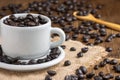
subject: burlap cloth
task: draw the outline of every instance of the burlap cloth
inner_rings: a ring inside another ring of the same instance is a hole
[[[107,54],[108,53],[104,51],[106,50],[102,47],[98,46],[89,47],[89,51],[88,52],[84,54],[84,56],[80,58],[76,58],[77,54],[77,53],[81,51],[81,47],[82,48],[86,45],[84,45],[81,43],[77,41],[74,41],[70,40],[65,42],[62,44],[66,45],[65,53],[66,55],[63,61],[56,65],[52,67],[42,70],[33,71],[29,72],[15,72],[6,70],[0,69],[0,80],[44,80],[45,76],[47,75],[46,71],[49,70],[55,70],[57,73],[58,74],[52,77],[53,79],[54,80],[64,80],[65,75],[72,74],[74,74],[76,69],[80,67],[82,65],[86,66],[87,68],[91,66],[92,65],[93,65],[103,57],[105,57]],[[63,66],[65,60],[69,60],[71,61],[71,65],[69,66]],[[72,47],[75,47],[76,49],[76,51],[71,51],[70,53],[69,49]]]

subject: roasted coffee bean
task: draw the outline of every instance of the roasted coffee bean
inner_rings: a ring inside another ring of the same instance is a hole
[[[76,75],[84,74],[83,73],[81,69],[77,69],[76,71]]]
[[[104,6],[100,4],[96,6],[96,9],[102,9],[103,7]]]
[[[69,75],[65,76],[64,80],[78,80],[78,77],[75,75]]]
[[[71,63],[69,60],[67,60],[64,62],[64,66],[68,66],[72,64]]]
[[[100,14],[96,14],[95,17],[97,18],[101,18],[101,15]]]
[[[94,46],[94,44],[90,43],[85,44],[88,46]]]
[[[111,73],[107,73],[106,76],[109,76],[109,80],[110,79],[114,78],[114,75]]]
[[[85,48],[81,48],[81,50],[84,54],[85,53],[88,51],[88,47],[83,47]]]
[[[0,56],[4,55],[3,54],[3,52],[0,44]]]
[[[97,65],[95,65],[94,68],[94,70],[98,70],[99,66]]]
[[[51,76],[52,76],[56,75],[56,71],[50,70],[48,70],[47,73]]]
[[[76,51],[76,48],[75,47],[71,47],[70,50],[71,51]]]
[[[120,75],[116,75],[118,76],[115,76],[115,80],[120,80]]]
[[[96,23],[93,25],[94,30],[95,29],[96,30],[100,29],[100,24]]]
[[[112,52],[113,49],[111,47],[107,47],[106,50],[108,52]]]
[[[84,73],[82,74],[86,74],[88,72],[86,67],[84,66],[80,66],[80,68],[79,69]]]
[[[36,64],[36,60],[35,59],[31,59],[28,63],[29,64]]]
[[[105,74],[101,71],[100,73],[99,71],[99,76],[103,77],[104,75]]]
[[[120,65],[117,65],[113,66],[114,71],[118,73],[120,73]]]
[[[81,52],[80,51],[77,55],[78,59],[80,57],[83,57],[83,53]]]
[[[108,73],[107,74],[103,76],[103,80],[108,80],[113,78],[114,76],[112,74]]]
[[[82,74],[79,74],[78,76],[78,80],[84,79],[86,77]]]
[[[91,79],[91,78],[96,74],[92,72],[87,74],[86,73],[86,77]]]
[[[65,45],[61,45],[61,46],[64,50],[66,47]]]
[[[45,80],[52,80],[52,78],[48,75],[46,75],[45,78]]]
[[[110,61],[108,58],[105,58],[103,61],[107,63],[107,64],[111,62]]]
[[[66,75],[68,76],[65,76],[64,80],[71,80],[71,76],[70,75]]]
[[[99,67],[103,67],[107,64],[106,63],[105,61],[101,61],[99,64]]]
[[[43,59],[38,59],[37,61],[38,65],[39,63],[43,63],[47,60]]]
[[[103,80],[103,78],[99,76],[95,76],[94,79],[95,80]]]
[[[120,33],[118,33],[117,32],[116,37],[120,38]]]
[[[115,65],[119,62],[117,60],[113,59],[110,61],[111,66],[112,65]]]

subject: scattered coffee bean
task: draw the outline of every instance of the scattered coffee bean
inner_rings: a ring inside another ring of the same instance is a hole
[[[80,68],[79,69],[84,73],[82,74],[86,74],[88,72],[86,67],[84,66],[80,66]]]
[[[67,60],[64,62],[64,66],[68,66],[72,64],[71,63],[69,60]]]
[[[35,59],[31,59],[28,63],[29,64],[36,64],[36,60]]]
[[[95,65],[94,68],[94,70],[98,70],[99,66],[97,65]]]
[[[77,69],[76,71],[76,75],[84,74],[83,73],[81,69]]]
[[[119,62],[117,60],[113,59],[110,61],[111,66],[112,65],[115,65]]]
[[[84,54],[85,53],[88,51],[88,47],[83,47],[85,48],[81,48],[81,50]]]
[[[76,51],[76,48],[75,47],[71,47],[70,50],[71,51]]]
[[[56,75],[56,71],[50,70],[48,70],[47,73],[51,76],[52,76]]]
[[[116,37],[120,38],[120,33],[118,33],[117,32]]]
[[[110,60],[108,58],[104,58],[106,59],[102,60],[108,64],[110,63]]]
[[[99,67],[103,67],[107,64],[106,63],[105,61],[101,61],[99,64]]]
[[[52,80],[52,78],[48,75],[46,75],[45,80]]]
[[[66,47],[65,45],[61,45],[61,46],[64,50]]]
[[[92,72],[87,74],[86,73],[86,77],[90,79],[96,74]]]
[[[106,50],[108,52],[112,52],[113,49],[111,47],[107,47]]]
[[[83,57],[83,53],[81,52],[80,51],[77,55],[78,59],[80,57]]]
[[[115,80],[120,80],[120,75],[116,75],[118,76],[115,76]]]
[[[117,65],[113,66],[114,71],[118,73],[120,73],[120,65]]]
[[[104,75],[105,74],[101,71],[100,73],[99,71],[99,76],[103,77]]]
[[[103,80],[103,78],[99,76],[95,76],[94,79],[95,80]]]

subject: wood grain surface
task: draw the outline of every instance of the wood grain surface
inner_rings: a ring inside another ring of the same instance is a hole
[[[103,4],[104,6],[105,7],[101,10],[100,11],[101,16],[102,14],[102,18],[101,19],[112,22],[119,24],[120,24],[120,0],[88,0],[94,5],[99,4]],[[106,47],[110,47],[109,46],[113,48],[113,52],[109,54],[109,57],[118,58],[120,58],[120,48],[119,50],[120,46],[120,38],[116,38],[118,39],[111,40],[113,41],[109,43],[105,42],[99,45]],[[33,1],[35,0],[0,0],[0,6],[4,6],[10,3],[14,3],[18,4],[21,3],[25,8],[28,4],[28,3]],[[111,72],[111,70],[109,70],[109,66],[106,67],[101,69],[96,72],[98,72],[102,70],[102,71],[105,70],[107,72]],[[108,34],[114,33],[118,33],[119,32],[109,29],[107,29]],[[79,37],[79,41],[82,41],[80,39]],[[39,1],[41,0],[37,0],[35,1]]]

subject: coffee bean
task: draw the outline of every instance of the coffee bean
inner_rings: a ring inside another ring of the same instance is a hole
[[[117,60],[113,59],[110,61],[111,66],[112,65],[115,65],[119,62]]]
[[[68,76],[65,76],[64,80],[71,80],[71,76],[67,75]]]
[[[120,75],[116,75],[118,76],[115,76],[115,80],[120,80]]]
[[[66,47],[65,45],[61,45],[61,46],[64,50]]]
[[[64,80],[78,80],[78,77],[75,75],[69,75],[65,76]]]
[[[107,64],[106,63],[105,61],[101,61],[99,64],[99,67],[103,67]]]
[[[28,63],[29,64],[36,64],[36,60],[35,59],[31,59]]]
[[[83,73],[81,69],[77,69],[76,71],[76,75],[84,74]]]
[[[71,47],[70,50],[71,51],[76,51],[76,48],[75,47]]]
[[[80,66],[80,68],[79,69],[84,73],[82,74],[86,74],[88,72],[86,67],[84,66]]]
[[[48,70],[47,73],[51,76],[52,76],[56,75],[56,71],[50,70]]]
[[[82,74],[79,74],[78,76],[78,80],[84,79],[86,77]]]
[[[81,52],[80,51],[77,55],[78,59],[80,57],[83,57],[83,53]]]
[[[43,63],[47,60],[43,59],[39,59],[36,61],[39,65],[39,63]]]
[[[99,66],[97,65],[95,65],[94,68],[94,70],[98,70]]]
[[[86,73],[86,77],[91,79],[91,78],[96,74],[92,72],[87,74]]]
[[[94,46],[94,44],[90,43],[85,44],[88,46]]]
[[[71,63],[69,60],[67,60],[64,62],[64,66],[68,66],[72,64]]]
[[[46,75],[45,80],[52,80],[52,78],[48,75]]]
[[[81,50],[84,54],[85,53],[88,51],[88,47],[83,47],[85,48],[81,48]]]
[[[120,38],[120,33],[118,33],[117,32],[116,37]]]
[[[108,58],[105,58],[103,61],[107,63],[107,64],[111,62],[110,61]]]
[[[106,50],[108,52],[112,52],[112,48],[111,47],[107,47]]]
[[[100,4],[96,6],[96,9],[102,9],[103,7],[104,6]]]
[[[120,65],[117,65],[113,66],[114,71],[118,73],[120,73]]]
[[[100,73],[99,71],[99,76],[103,77],[104,75],[105,74],[101,71]]]
[[[94,80],[103,80],[102,77],[98,76],[96,76],[95,75]]]

